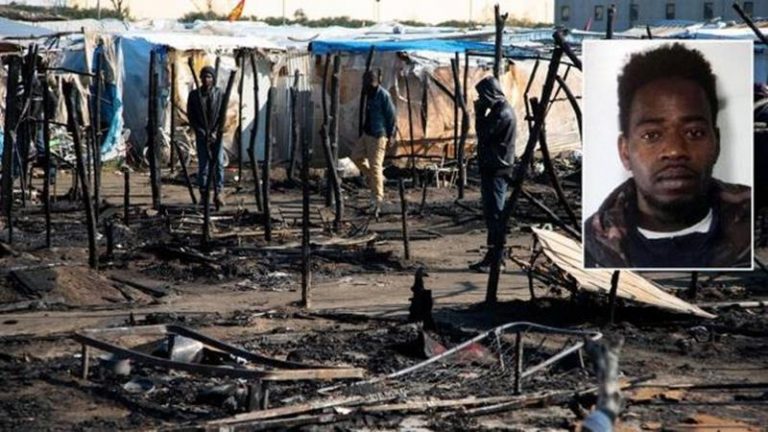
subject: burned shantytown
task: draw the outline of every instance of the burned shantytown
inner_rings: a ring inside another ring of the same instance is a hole
[[[365,1],[227,0],[150,2],[142,0],[0,1],[0,430],[161,431],[482,431],[486,430],[761,431],[768,425],[768,97],[768,3],[761,1],[626,1],[529,0]]]

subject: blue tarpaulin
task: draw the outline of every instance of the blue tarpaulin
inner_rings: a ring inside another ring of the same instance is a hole
[[[467,50],[478,51],[491,51],[495,48],[493,44],[480,42],[455,40],[433,39],[421,39],[420,40],[378,41],[320,40],[311,42],[310,46],[310,50],[313,54],[320,55],[339,52],[350,53],[367,53],[373,45],[376,52],[383,52],[402,51],[406,52],[413,51],[421,51],[444,52],[448,53],[463,52]]]

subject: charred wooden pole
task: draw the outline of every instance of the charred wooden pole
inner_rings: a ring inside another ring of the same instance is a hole
[[[454,83],[454,88],[452,101],[453,105],[453,145],[454,149],[453,156],[455,160],[458,160],[458,151],[459,129],[459,103],[458,99],[460,95],[458,72],[457,63],[458,54],[456,52],[456,58],[452,58],[450,61],[452,78]]]
[[[455,100],[457,105],[461,110],[462,114],[461,125],[461,135],[457,144],[457,156],[459,175],[458,199],[464,199],[465,180],[465,175],[466,171],[464,165],[464,149],[468,133],[469,125],[469,117],[465,99],[463,93],[459,78],[460,71],[459,66],[459,56],[456,52],[455,57],[452,61],[452,65],[455,91]]]
[[[261,183],[259,173],[258,162],[256,156],[256,141],[258,132],[260,104],[259,91],[260,92],[258,71],[255,54],[251,51],[249,56],[251,61],[252,71],[254,82],[253,88],[254,98],[254,118],[249,145],[249,154],[251,171],[255,187],[254,193],[257,208],[260,212],[263,210],[261,190]]]
[[[213,124],[217,126],[216,137],[208,164],[208,174],[206,180],[206,184],[203,203],[204,207],[203,242],[204,246],[208,246],[210,241],[210,191],[213,186],[215,195],[217,192],[214,178],[218,169],[219,161],[219,155],[223,150],[223,135],[225,127],[227,107],[230,99],[237,73],[237,71],[231,71],[228,81],[226,89],[221,102],[221,107],[218,112],[219,117]]]
[[[323,115],[323,123],[321,126],[321,138],[323,142],[324,149],[324,153],[328,153],[328,157],[326,161],[326,172],[325,203],[325,207],[332,207],[334,196],[334,182],[331,170],[335,169],[332,162],[332,157],[330,145],[330,116],[328,106],[328,77],[330,69],[331,59],[331,55],[327,53],[324,65],[323,80],[321,88],[321,103]]]
[[[402,233],[403,240],[404,246],[404,257],[406,260],[410,260],[410,243],[408,227],[407,214],[407,203],[405,195],[405,190],[402,178],[398,180],[399,193],[401,205]]]
[[[546,138],[546,119],[542,119],[541,122],[539,142],[539,147],[541,151],[544,165],[557,196],[569,217],[574,228],[578,231],[579,227],[579,221],[575,213],[571,207],[566,197],[561,185],[554,166],[551,159]],[[536,98],[531,98],[531,104],[535,110],[538,109],[538,102]]]
[[[68,119],[68,127],[72,136],[76,159],[77,172],[82,190],[83,200],[86,216],[86,224],[88,233],[89,255],[89,264],[91,268],[98,268],[98,253],[96,239],[96,225],[95,214],[91,197],[89,191],[89,185],[86,176],[84,161],[83,149],[80,134],[80,126],[77,121],[77,115],[75,109],[76,97],[74,84],[70,83],[66,83],[64,88]]]
[[[170,70],[170,122],[170,132],[169,137],[171,145],[170,146],[170,173],[175,174],[175,159],[177,153],[184,171],[186,171],[186,167],[184,166],[183,157],[180,151],[177,151],[175,139],[176,127],[177,106],[176,102],[177,98],[177,74],[176,55],[170,57],[171,61]]]
[[[170,169],[172,174],[175,170],[175,156],[178,157],[179,163],[191,201],[193,205],[197,205],[197,200],[191,180],[188,171],[187,164],[178,142],[175,138],[176,128],[176,121],[178,113],[176,99],[177,101],[177,78],[178,76],[175,58],[171,60],[171,95],[170,141]],[[192,66],[192,59],[190,56],[190,66]],[[194,68],[192,67],[192,72],[194,75]]]
[[[31,116],[24,114],[19,120],[18,133],[17,140],[18,152],[16,157],[20,159],[19,163],[20,167],[20,173],[19,177],[21,190],[22,207],[26,207],[27,191],[31,189],[32,175],[32,171],[29,165],[29,153],[34,140],[34,130],[37,126]],[[37,59],[38,47],[36,44],[32,44],[29,49],[22,67],[23,97],[21,105],[21,113],[30,112],[33,101],[33,90],[37,68]]]
[[[123,223],[127,226],[130,220],[130,168],[127,166],[123,167],[124,182],[123,217]]]
[[[550,219],[556,225],[571,235],[573,238],[581,240],[581,232],[576,228],[575,228],[564,221],[543,203],[537,199],[527,191],[523,190],[520,194],[527,199],[536,207],[543,211]]]
[[[515,360],[514,388],[514,393],[519,396],[522,392],[522,379],[523,367],[524,345],[524,341],[521,332],[517,332],[515,339],[515,347],[516,351]]]
[[[582,123],[582,113],[579,105],[577,99],[563,78],[558,75],[557,74],[556,79],[560,87],[564,92],[571,105],[577,120],[577,124],[579,129],[580,137],[583,137]]]
[[[262,191],[264,215],[265,241],[272,242],[272,227],[270,203],[271,169],[271,149],[272,145],[271,128],[272,106],[275,92],[275,88],[271,87],[268,94],[266,110],[265,125],[264,156],[264,170],[263,191]]]
[[[540,136],[547,107],[551,98],[558,69],[563,55],[566,51],[561,45],[556,45],[551,58],[545,82],[542,91],[540,102],[534,111],[534,117],[533,124],[524,153],[516,167],[511,185],[512,191],[506,202],[502,215],[504,229],[505,233],[508,221],[522,190],[522,185],[531,161],[533,157],[533,153]],[[493,260],[491,264],[486,293],[486,304],[495,304],[497,300],[498,286],[501,260]],[[562,37],[559,32],[555,32],[553,36],[557,44],[558,40],[564,43]]]
[[[459,179],[462,185],[462,190],[467,186],[467,179],[466,174],[467,170],[466,163],[466,141],[468,137],[470,125],[470,119],[467,108],[469,101],[468,81],[469,77],[469,55],[467,51],[464,52],[464,64],[463,89],[462,93],[464,105],[464,111],[462,119],[460,143],[459,162]]]
[[[646,25],[646,33],[647,39],[651,40],[653,39],[653,35],[649,25]]]
[[[494,55],[493,74],[495,78],[499,79],[501,72],[502,53],[503,35],[504,27],[508,14],[501,14],[499,5],[497,3],[494,7],[495,36],[494,51]]]
[[[243,116],[244,104],[243,99],[244,91],[245,63],[246,59],[243,51],[240,51],[237,58],[239,74],[238,91],[238,119],[236,132],[235,136],[236,136],[238,164],[237,189],[241,188],[243,172],[243,148],[242,143],[243,121]]]
[[[358,137],[362,137],[364,132],[365,113],[365,109],[367,101],[367,95],[365,90],[364,85],[361,85],[361,92],[359,108],[358,117]],[[372,64],[374,56],[375,48],[372,44],[369,50],[368,55],[366,61],[365,73],[367,74],[371,69]]]
[[[298,70],[296,70],[294,76],[293,84],[289,90],[290,128],[290,141],[291,145],[290,154],[290,160],[286,175],[289,182],[294,183],[294,173],[296,168],[297,162],[300,158],[301,149],[300,144],[299,124],[298,120],[298,90],[300,74]]]
[[[428,105],[429,88],[429,84],[430,80],[428,78],[427,73],[424,73],[422,80],[422,99],[421,103],[420,112],[422,132],[422,138],[425,142],[427,139],[428,115],[429,108]]]
[[[301,106],[303,110],[303,119],[304,121],[301,136],[301,160],[302,206],[302,246],[301,250],[302,266],[302,306],[306,308],[311,308],[311,266],[310,243],[310,198],[309,175],[311,136],[310,138],[311,130],[307,125],[309,114],[311,107],[311,92],[302,92],[301,97]]]
[[[8,243],[13,244],[13,168],[15,152],[18,121],[17,88],[19,79],[21,58],[11,55],[8,59],[8,72],[6,86],[6,103],[4,131],[4,147],[2,163],[2,194],[3,210],[6,217],[8,229]]]
[[[333,195],[333,201],[339,202],[342,200],[341,195],[341,188],[339,176],[331,146],[331,137],[332,133],[330,130],[330,115],[326,105],[325,97],[323,97],[323,123],[320,131],[322,140],[323,150],[323,154],[326,165],[326,170],[330,184],[327,191]],[[338,231],[340,228],[339,206],[337,204],[336,209],[337,216],[334,220],[334,231]],[[326,196],[326,206],[330,205]],[[325,93],[325,87],[322,92]],[[334,90],[338,91],[338,87]],[[327,62],[330,62],[330,57]]]
[[[615,321],[615,310],[617,293],[620,274],[619,269],[613,272],[611,279],[611,286],[609,294],[609,323],[612,325]]]
[[[217,85],[219,76],[221,61],[221,57],[217,56],[215,60],[214,82],[214,86]]]
[[[406,100],[408,111],[409,140],[410,146],[410,165],[412,181],[414,185],[417,183],[416,157],[414,130],[413,120],[411,102],[412,104],[410,88],[407,72],[404,75],[406,94]]]
[[[687,297],[694,299],[697,297],[698,293],[698,272],[695,271],[691,273],[691,278],[687,292]]]
[[[747,15],[738,2],[733,2],[732,6],[737,13],[741,18],[750,28],[764,45],[768,46],[768,39],[756,26],[751,18]]]
[[[334,185],[335,201],[335,208],[334,229],[337,233],[341,228],[341,224],[344,216],[344,200],[342,192],[342,180],[338,168],[338,149],[339,131],[340,87],[341,60],[339,55],[335,55],[333,61],[333,71],[331,81],[331,110],[330,133],[330,143],[334,174],[336,181]]]
[[[50,92],[48,88],[48,81],[49,75],[46,70],[44,77],[43,90],[43,130],[44,152],[44,175],[43,198],[45,214],[46,228],[46,248],[51,248],[52,244],[51,225],[51,193],[50,189],[51,183],[51,165],[50,130],[50,113],[48,109],[50,102]]]
[[[102,163],[101,159],[102,143],[101,117],[102,81],[103,59],[104,61],[103,51],[99,49],[96,59],[96,68],[94,82],[95,87],[94,110],[92,117],[93,139],[93,175],[94,197],[94,215],[97,226],[98,225],[100,216],[101,194],[101,183]]]
[[[156,139],[157,123],[157,102],[156,104],[158,82],[156,68],[157,58],[156,53],[153,49],[150,54],[149,75],[149,96],[148,111],[147,134],[148,155],[150,171],[150,176],[152,199],[153,209],[159,209],[161,205],[160,172],[157,157],[157,144]]]
[[[614,23],[615,18],[616,6],[612,4],[608,7],[607,16],[606,39],[613,39]]]
[[[529,100],[530,100],[528,96],[532,85],[540,64],[540,60],[538,57],[535,62],[524,92],[523,97],[526,114],[525,118],[527,125],[529,133],[532,129],[533,121],[533,116],[532,111],[533,111],[530,107]]]

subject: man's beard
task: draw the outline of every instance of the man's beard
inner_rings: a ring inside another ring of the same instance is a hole
[[[698,212],[705,208],[709,207],[707,198],[709,187],[705,187],[703,190],[696,194],[669,201],[664,201],[660,200],[655,196],[651,194],[646,194],[638,189],[638,193],[642,194],[643,198],[650,207],[667,214],[675,214],[684,217]]]

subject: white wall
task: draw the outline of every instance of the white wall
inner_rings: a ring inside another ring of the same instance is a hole
[[[618,155],[617,144],[619,133],[618,113],[617,76],[631,52],[643,50],[671,41],[615,41],[595,40],[584,42],[584,96],[583,100],[584,118],[583,169],[583,215],[585,219],[595,212],[608,194],[631,175],[625,171]],[[721,154],[714,170],[714,176],[726,181],[749,185],[753,185],[753,149],[752,114],[753,50],[751,41],[685,41],[685,45],[700,50],[711,64],[716,75],[718,96],[722,102],[718,118],[718,124],[721,134]]]

